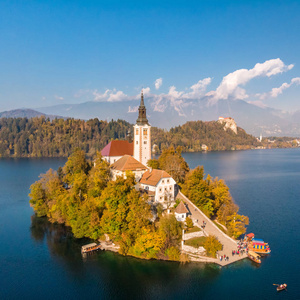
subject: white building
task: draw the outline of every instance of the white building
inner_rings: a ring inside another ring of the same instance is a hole
[[[175,216],[178,222],[179,221],[185,221],[188,213],[189,213],[188,209],[187,208],[183,202],[181,201],[177,207],[176,206],[175,212]]]
[[[148,122],[146,115],[146,108],[144,104],[143,91],[141,94],[141,100],[139,108],[139,115],[135,125],[134,126],[134,132],[133,130],[134,138],[133,155],[135,159],[141,162],[142,164],[147,165],[147,161],[152,158],[151,157],[151,126]]]
[[[157,203],[161,203],[166,208],[168,208],[174,204],[176,183],[175,181],[166,171],[154,169],[152,170],[150,169],[143,174],[140,180],[138,185],[140,189],[147,191],[150,199]]]

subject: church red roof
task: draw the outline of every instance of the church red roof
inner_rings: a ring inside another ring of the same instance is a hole
[[[129,143],[128,141],[124,140],[116,140],[112,141],[101,150],[102,157],[103,156],[118,156],[129,155],[133,155],[133,143]]]

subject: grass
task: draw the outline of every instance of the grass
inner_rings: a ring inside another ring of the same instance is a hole
[[[227,232],[224,228],[214,221],[213,221],[216,226],[222,231],[226,234],[227,234]]]
[[[198,237],[192,238],[188,240],[185,241],[185,245],[191,246],[195,248],[200,248],[198,247],[203,246],[206,239],[206,237],[202,236],[203,237]]]
[[[195,226],[192,228],[187,230],[186,232],[187,234],[190,233],[201,231],[201,229],[199,227]]]

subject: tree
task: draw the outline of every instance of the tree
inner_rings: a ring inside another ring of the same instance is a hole
[[[246,232],[246,225],[249,225],[249,218],[246,216],[240,215],[236,213],[233,214],[227,217],[228,222],[228,226],[229,234],[233,236],[234,238],[238,238],[243,234]]]
[[[169,260],[176,261],[180,260],[180,254],[181,254],[180,250],[176,247],[173,246],[169,248],[165,251],[165,254],[168,258]]]
[[[82,173],[87,174],[90,168],[90,167],[85,157],[85,155],[84,151],[78,148],[77,148],[68,159],[64,167],[63,166],[63,171],[65,175],[65,180],[67,184],[72,184],[76,175],[77,174]]]
[[[186,222],[187,229],[188,228],[193,228],[194,224],[193,226],[193,222],[191,218],[189,217],[187,217],[185,222]]]
[[[204,243],[204,248],[206,249],[207,255],[212,257],[216,257],[216,252],[222,250],[222,245],[216,237],[212,235],[211,235],[207,237]]]
[[[181,150],[180,146],[175,152],[174,146],[164,150],[158,160],[160,169],[162,169],[169,173],[176,182],[179,183],[183,182],[186,175],[189,170],[188,164],[185,161],[181,154]]]
[[[159,226],[159,230],[165,237],[165,248],[168,248],[172,246],[178,246],[180,239],[181,241],[182,235],[182,226],[181,222],[178,222],[173,214],[167,214],[160,219]]]
[[[149,168],[156,169],[160,169],[159,162],[157,159],[150,159],[149,161],[148,159],[147,165]]]
[[[211,192],[214,200],[213,202],[214,214],[216,214],[219,210],[223,204],[227,204],[231,202],[233,202],[232,198],[230,194],[228,186],[227,186],[223,180],[218,180],[217,176],[214,180],[210,181],[211,185]]]
[[[157,232],[153,231],[149,228],[142,228],[142,232],[141,233],[137,238],[135,243],[133,247],[129,253],[134,255],[137,256],[147,258],[147,259],[156,258],[158,253],[162,247],[164,243],[164,237],[161,232]]]
[[[88,192],[89,196],[97,197],[101,195],[102,190],[106,187],[109,181],[111,176],[110,173],[110,168],[109,163],[102,159],[102,156],[100,152],[98,152],[96,158],[94,162],[94,166],[89,173],[88,184]]]
[[[31,193],[30,191],[29,197],[31,198],[29,202],[30,202],[31,207],[33,207],[33,208],[36,213],[38,217],[46,216],[47,214],[48,208],[46,202],[46,198],[45,191],[42,187],[42,183],[38,181],[33,184],[30,187]]]
[[[182,184],[182,192],[197,206],[208,216],[212,216],[213,212],[213,201],[211,193],[210,182],[210,177],[205,180],[204,177],[204,171],[203,166],[198,166],[187,174],[184,184]]]

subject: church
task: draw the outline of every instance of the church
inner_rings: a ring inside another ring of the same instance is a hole
[[[153,169],[147,166],[147,162],[151,159],[151,126],[148,121],[146,114],[146,108],[144,102],[143,90],[142,92],[140,104],[138,110],[138,116],[136,123],[133,127],[133,142],[117,140],[112,141],[101,150],[102,158],[111,164],[111,170],[113,181],[119,176],[126,178],[126,172],[130,171],[134,174],[137,183],[136,188],[142,192],[148,194],[149,200],[155,203],[160,203],[165,207],[169,207],[170,203],[174,203],[175,195],[175,188],[176,182],[166,171]]]

